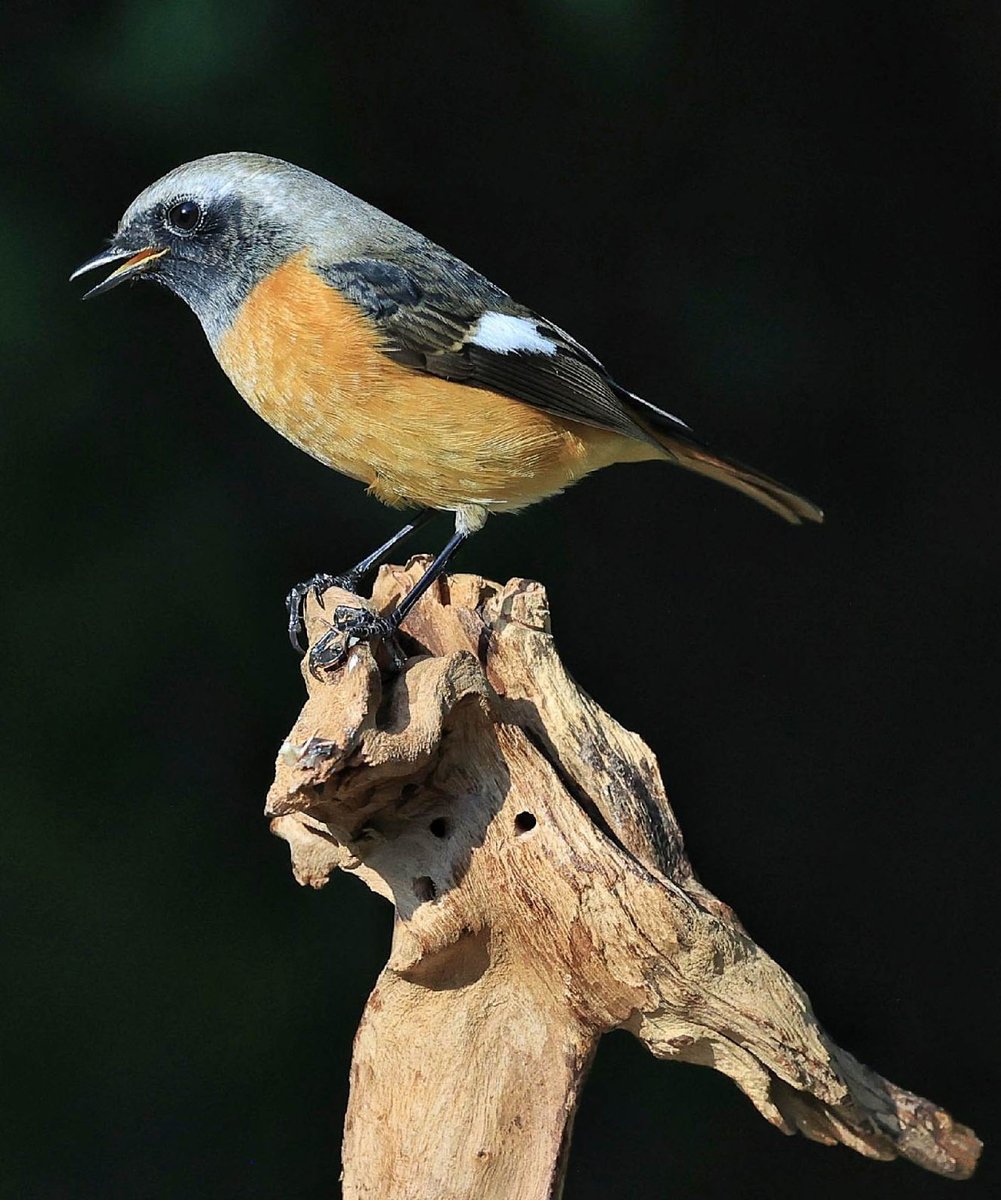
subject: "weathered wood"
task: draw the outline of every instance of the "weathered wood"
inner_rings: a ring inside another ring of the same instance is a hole
[[[712,1066],[730,1076],[774,1126],[877,1158],[901,1156],[948,1177],[965,1178],[973,1171],[981,1143],[937,1106],[889,1083],[834,1045],[817,1023],[805,993],[748,936],[730,909],[696,881],[649,747],[603,712],[568,676],[553,647],[544,589],[522,579],[500,586],[466,574],[443,581],[420,602],[405,626],[413,654],[400,665],[362,644],[322,682],[305,675],[309,699],[281,751],[266,808],[275,832],[289,841],[296,880],[319,888],[336,868],[353,872],[397,907],[392,952],[367,1005],[356,1039],[344,1143],[344,1197],[386,1200],[541,1200],[559,1195],[575,1105],[599,1036],[614,1028],[628,1028],[656,1055]],[[372,601],[382,610],[410,588],[427,562],[417,558],[406,568],[383,568]],[[323,611],[310,607],[310,639],[327,631]],[[331,592],[325,607],[359,600]]]

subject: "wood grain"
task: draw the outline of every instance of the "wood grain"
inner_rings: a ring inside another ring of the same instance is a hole
[[[419,602],[405,626],[405,662],[383,647],[355,646],[344,665],[320,682],[304,673],[309,699],[281,751],[267,805],[274,832],[289,841],[296,880],[320,888],[337,868],[351,872],[396,905],[397,918],[390,957],[370,997],[356,1038],[343,1150],[345,1200],[543,1200],[560,1195],[575,1105],[599,1037],[612,1029],[627,1028],[657,1056],[711,1066],[731,1077],[765,1118],[782,1130],[884,1159],[900,1156],[946,1177],[967,1178],[975,1166],[981,1143],[938,1106],[893,1085],[837,1047],[818,1025],[805,992],[749,937],[729,907],[709,893],[694,876],[652,752],[577,687],[555,653],[544,589],[519,578],[503,587],[468,574],[446,579]],[[407,592],[427,564],[424,558],[379,573],[372,603],[382,611]],[[327,631],[321,610],[308,613],[311,640]],[[325,604],[358,603],[358,598],[331,591]]]

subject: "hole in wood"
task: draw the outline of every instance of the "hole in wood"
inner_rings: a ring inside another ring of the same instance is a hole
[[[457,941],[437,952],[432,952],[399,972],[403,978],[434,991],[453,991],[470,985],[479,980],[490,965],[490,932],[485,929],[474,932],[466,928],[460,935]]]
[[[431,878],[427,876],[421,876],[415,878],[413,882],[413,889],[416,897],[420,903],[430,902],[436,899],[437,895],[437,890],[436,886]]]
[[[446,838],[449,832],[447,819],[440,816],[431,820],[429,827],[431,833],[438,838]]]
[[[526,811],[522,811],[517,814],[514,819],[515,828],[519,834],[527,833],[536,827],[537,820],[533,813]]]

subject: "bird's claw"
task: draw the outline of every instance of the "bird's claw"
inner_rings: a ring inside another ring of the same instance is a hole
[[[309,653],[309,669],[314,678],[322,678],[321,672],[339,664],[353,646],[365,641],[385,638],[395,631],[396,623],[392,619],[378,615],[364,608],[339,605],[333,612],[330,627],[314,645]]]
[[[318,573],[308,580],[295,585],[286,596],[286,606],[288,614],[288,634],[293,647],[301,656],[306,651],[301,639],[305,632],[304,612],[307,596],[312,595],[320,609],[324,609],[323,594],[332,587],[339,587],[352,592],[358,585],[358,578],[350,573],[343,575],[334,576],[324,573]]]

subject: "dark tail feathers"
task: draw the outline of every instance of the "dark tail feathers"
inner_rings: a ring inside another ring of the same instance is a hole
[[[656,430],[651,430],[657,441],[678,465],[731,487],[750,497],[791,523],[798,524],[804,521],[823,522],[823,512],[819,507],[782,484],[734,460],[714,454],[681,438],[671,436]]]

